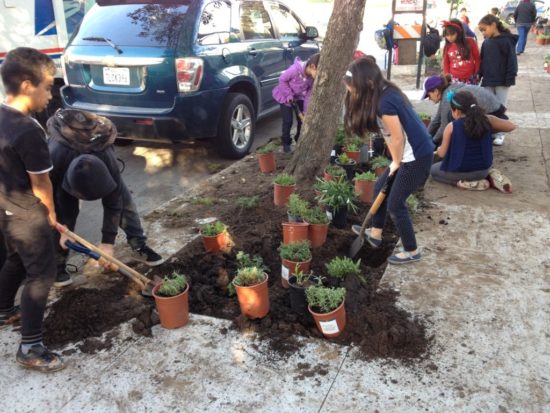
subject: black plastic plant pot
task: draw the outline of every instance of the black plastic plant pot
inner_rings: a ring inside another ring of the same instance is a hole
[[[335,227],[339,229],[345,229],[347,225],[347,209],[346,207],[342,207],[335,211],[331,207],[331,211],[332,217],[331,224]]]
[[[356,163],[354,162],[351,164],[345,164],[347,165],[341,164],[337,161],[336,160],[337,165],[341,166],[345,171],[346,172],[347,180],[351,182],[353,180],[355,173],[355,169]]]
[[[294,215],[289,212],[287,212],[288,218],[288,222],[293,223],[299,223],[303,222],[303,221],[302,217],[298,215]]]
[[[307,314],[308,311],[307,308],[308,307],[306,298],[305,289],[304,287],[298,286],[296,284],[296,276],[291,276],[288,281],[290,287],[289,291],[290,305],[292,311],[297,314]]]

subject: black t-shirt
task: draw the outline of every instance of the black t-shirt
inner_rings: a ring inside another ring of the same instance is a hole
[[[33,195],[29,174],[38,174],[47,173],[53,168],[50,157],[45,132],[36,120],[4,104],[0,104],[0,208],[7,210],[17,215],[17,211],[21,208],[27,210],[39,204],[40,200]]]

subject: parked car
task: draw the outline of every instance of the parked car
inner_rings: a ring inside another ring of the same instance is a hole
[[[64,107],[90,111],[110,118],[116,125],[121,137],[174,141],[217,137],[216,146],[225,157],[238,158],[248,153],[254,138],[256,120],[276,110],[278,106],[271,95],[281,73],[299,56],[304,61],[319,50],[317,28],[306,26],[290,8],[276,0],[263,1],[254,0],[97,0],[97,4],[86,14],[80,27],[68,44],[63,58],[66,85],[61,91]]]
[[[510,25],[515,25],[514,13],[517,7],[521,0],[514,0],[512,1],[508,1],[505,5],[501,7],[499,15],[501,19]],[[537,9],[537,17],[543,14],[548,6],[546,3],[549,1],[539,0],[531,0],[535,5]]]

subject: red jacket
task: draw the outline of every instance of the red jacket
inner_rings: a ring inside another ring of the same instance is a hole
[[[470,49],[470,56],[468,60],[464,60],[460,54],[457,44],[455,43],[450,44],[444,51],[443,62],[443,70],[444,74],[451,74],[453,78],[465,82],[467,82],[470,78],[478,73],[480,66],[480,55],[476,40],[468,37],[466,40]]]

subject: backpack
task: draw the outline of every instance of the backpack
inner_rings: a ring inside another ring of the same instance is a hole
[[[391,34],[393,27],[396,23],[390,20],[386,26],[382,29],[376,30],[374,34],[375,40],[379,47],[384,50],[391,50],[394,46],[394,42]]]
[[[427,26],[428,32],[424,39],[423,45],[424,55],[427,57],[433,56],[440,48],[441,38],[438,29],[434,28]]]

